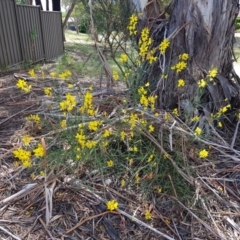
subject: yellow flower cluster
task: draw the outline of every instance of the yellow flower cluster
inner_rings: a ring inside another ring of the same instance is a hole
[[[143,28],[141,32],[141,36],[138,45],[139,43],[139,56],[140,56],[142,61],[147,60],[148,60],[150,64],[151,64],[157,60],[157,57],[154,57],[155,50],[154,49],[150,50],[151,46],[153,42],[151,37],[149,36],[150,34],[149,28],[145,27],[146,28]]]
[[[206,149],[204,149],[200,151],[199,154],[199,158],[204,158],[208,157],[209,153]]]
[[[117,71],[115,70],[113,70],[112,75],[112,76],[115,81],[119,80],[119,76]]]
[[[205,88],[207,84],[206,80],[202,79],[198,81],[198,87],[201,88]]]
[[[63,79],[64,80],[68,80],[69,78],[72,74],[69,70],[66,70],[66,71],[60,74],[59,73],[59,78]]]
[[[110,161],[107,161],[107,166],[109,167],[113,167],[114,166],[114,162],[112,160],[108,160]]]
[[[23,167],[30,167],[31,165],[31,152],[20,148],[13,151],[13,153],[14,157],[19,159],[20,160]]]
[[[108,210],[113,211],[117,209],[118,209],[118,205],[119,205],[117,201],[115,200],[111,200],[106,203],[107,209]]]
[[[91,131],[97,131],[98,128],[100,128],[98,127],[102,125],[102,122],[97,120],[93,121],[90,121],[88,125],[88,129]]]
[[[136,27],[138,22],[138,18],[136,14],[132,14],[130,18],[130,21],[128,27],[127,27],[129,31],[130,35],[136,35],[137,33],[137,29]]]
[[[185,85],[185,81],[183,79],[179,79],[178,82],[178,87],[184,87]]]
[[[40,123],[41,125],[41,120],[38,114],[32,114],[24,119],[26,119],[26,121],[34,122],[39,129],[41,129]]]
[[[227,112],[231,107],[231,104],[229,104],[219,109],[217,113],[216,112],[215,117],[217,117],[217,118],[221,116]]]
[[[87,92],[84,95],[83,104],[80,108],[80,112],[83,114],[86,113],[91,116],[94,116],[96,114],[96,110],[94,110],[93,105],[93,96],[89,91],[85,91]]]
[[[168,38],[164,38],[162,42],[160,43],[159,48],[160,52],[162,55],[165,54],[165,53],[167,49],[170,45],[170,40]]]
[[[47,87],[43,89],[45,90],[44,91],[45,95],[50,96],[54,95],[53,94],[52,88],[51,87]]]
[[[103,137],[106,138],[112,135],[112,132],[107,129],[106,128],[103,134]]]
[[[190,55],[186,53],[182,53],[184,54],[181,54],[178,56],[179,60],[186,61],[188,60],[189,56]]]
[[[218,69],[216,68],[212,68],[212,69],[208,71],[208,73],[206,77],[207,77],[207,80],[203,79],[199,80],[198,83],[197,82],[199,88],[204,88],[206,87],[208,82],[210,81],[211,82],[214,80],[212,79],[216,77],[218,73]]]
[[[31,77],[35,77],[35,73],[34,69],[32,69],[28,71],[28,73]]]
[[[91,149],[97,145],[97,142],[93,140],[87,140],[87,138],[83,130],[81,125],[79,128],[79,133],[77,133],[75,137],[78,141],[78,142],[83,150],[85,148]]]
[[[150,210],[149,212],[148,210],[144,212],[144,216],[146,220],[151,220],[152,218],[152,213],[151,215]]]
[[[148,96],[147,95],[147,90],[142,86],[138,88],[138,93],[140,96],[140,103],[144,108],[145,111],[150,105],[152,111],[156,110],[155,109],[155,105],[157,97],[156,95]],[[146,86],[147,85],[148,87],[148,84],[144,85]]]
[[[218,73],[218,69],[217,68],[213,68],[213,69],[208,71],[208,73],[207,77],[210,77],[212,79],[216,77]]]
[[[29,135],[25,135],[24,137],[23,135],[22,141],[24,146],[28,146],[29,145],[31,141],[31,137]]]
[[[38,144],[38,147],[37,148],[33,150],[35,158],[36,157],[43,157],[44,155],[44,150],[42,144]]]
[[[16,85],[19,89],[27,93],[31,91],[32,86],[25,81],[26,80],[19,79]]]
[[[119,59],[120,62],[126,63],[128,60],[128,55],[126,54],[121,54],[120,58]]]
[[[172,113],[177,116],[179,116],[179,113],[177,108],[176,108],[174,109],[173,109]]]
[[[198,127],[197,127],[194,132],[194,135],[197,136],[201,135],[202,131],[202,129]]]
[[[67,126],[67,121],[66,120],[62,120],[60,123],[61,128],[66,128]]]
[[[61,110],[64,111],[72,111],[73,109],[76,105],[76,100],[74,96],[69,93],[67,93],[66,96],[66,100],[59,103],[60,107]]]
[[[53,79],[54,78],[57,76],[57,73],[55,72],[51,72],[50,75]]]
[[[185,61],[181,61],[176,64],[177,65],[171,66],[172,71],[173,70],[176,70],[177,73],[179,73],[187,67],[187,63]]]
[[[187,62],[189,55],[186,53],[182,53],[184,54],[180,54],[178,57],[180,61],[174,65],[170,67],[172,68],[170,69],[177,71],[175,72],[179,73],[184,70],[187,66],[186,60]]]

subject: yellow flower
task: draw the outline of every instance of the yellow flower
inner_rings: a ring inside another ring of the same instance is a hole
[[[194,132],[195,132],[194,135],[197,136],[197,135],[201,135],[202,130],[200,129],[202,128],[197,127]]]
[[[173,109],[172,113],[177,116],[179,116],[179,113],[177,108],[176,108],[174,109]]]
[[[151,125],[149,125],[148,129],[149,133],[154,132],[154,127]]]
[[[62,120],[60,123],[61,128],[66,128],[67,126],[67,121],[66,120]]]
[[[96,121],[90,121],[88,127],[89,130],[92,131],[97,131],[98,127],[101,126],[102,122],[100,121],[94,120]]]
[[[112,75],[112,76],[115,81],[119,80],[119,76],[117,71],[113,70]]]
[[[151,215],[150,210],[149,212],[148,210],[144,212],[144,216],[146,220],[151,220],[152,218],[152,213]]]
[[[115,200],[111,200],[106,203],[107,210],[113,211],[118,209],[118,205],[119,205],[117,201]]]
[[[215,78],[218,73],[218,69],[217,68],[213,68],[213,69],[208,71],[208,75],[207,76],[211,78]]]
[[[145,88],[141,86],[138,90],[138,94],[141,95],[146,95],[147,94],[147,90],[143,89]]]
[[[21,79],[19,79],[16,85],[19,89],[27,93],[31,91],[32,86],[29,84],[28,86],[27,82]]]
[[[140,178],[138,173],[136,173],[135,178],[136,183],[139,183],[141,178]],[[130,160],[132,160],[131,158],[129,161],[129,165],[132,166],[130,164]]]
[[[68,84],[68,88],[73,88],[73,84]]]
[[[198,87],[201,88],[205,88],[207,84],[207,83],[204,79],[200,79],[202,80],[198,81]]]
[[[44,155],[44,150],[42,144],[38,144],[38,147],[37,148],[33,150],[35,157],[43,157]]]
[[[154,156],[153,154],[152,154],[148,157],[147,162],[151,162],[153,160]]]
[[[106,138],[112,135],[112,132],[107,129],[106,128],[103,134],[103,137]]]
[[[187,66],[186,62],[182,61],[181,61],[175,65],[175,70],[176,68],[177,73],[179,73],[187,67]]]
[[[31,141],[31,137],[29,135],[25,135],[24,137],[23,135],[22,141],[24,146],[28,146]]]
[[[130,35],[136,35],[137,33],[136,26],[138,22],[138,16],[136,14],[132,14],[130,18],[130,21],[128,27],[127,27],[129,31]]]
[[[179,55],[179,60],[187,61],[189,57],[189,54],[185,53],[181,54],[183,55]]]
[[[130,151],[137,152],[138,150],[138,149],[135,145],[134,147],[130,147],[129,150]]]
[[[120,139],[123,141],[126,137],[127,136],[126,132],[122,131],[120,133]]]
[[[114,162],[111,160],[107,161],[108,168],[109,167],[113,167],[114,166]]]
[[[32,114],[24,119],[26,119],[26,121],[32,121],[37,125],[40,130],[41,127],[40,126],[41,120],[38,114],[34,115],[35,114]]]
[[[23,149],[20,148],[13,151],[13,153],[14,157],[17,158],[23,162],[28,161],[30,161],[31,153],[30,151],[27,151]]]
[[[184,87],[185,85],[185,81],[183,79],[179,79],[178,82],[178,87]]]
[[[128,55],[126,54],[121,54],[119,61],[122,62],[127,62],[128,60]]]
[[[223,127],[221,126],[223,126],[221,122],[218,122],[218,127],[221,128]]]
[[[164,159],[168,159],[169,158],[169,154],[165,153],[163,156]]]
[[[204,149],[199,152],[199,156],[200,158],[204,158],[208,157],[209,153],[206,149]]]
[[[59,103],[60,107],[61,110],[63,111],[67,110],[65,111],[72,111],[74,107],[75,107],[77,103],[76,102],[76,98],[72,95],[69,93],[67,93],[66,96],[66,100],[63,101]]]
[[[121,185],[122,189],[126,184],[126,182],[123,178],[121,181]]]
[[[162,39],[164,40],[160,43],[159,48],[161,54],[164,54],[166,50],[170,45],[170,40],[166,38],[164,39]]]
[[[48,87],[44,88],[44,91],[45,95],[52,96],[53,95],[52,88],[51,87]]]
[[[40,171],[40,175],[43,176],[45,176],[45,172],[44,171]]]
[[[191,122],[198,121],[199,120],[199,116],[193,116],[195,117],[191,118]]]
[[[85,146],[89,149],[90,149],[96,146],[97,144],[97,142],[92,140],[88,140],[85,142]]]
[[[54,78],[57,76],[57,73],[55,72],[51,72],[50,75],[53,79]]]
[[[29,70],[28,74],[32,77],[36,76],[35,75],[35,73],[34,69],[30,69],[32,70]]]

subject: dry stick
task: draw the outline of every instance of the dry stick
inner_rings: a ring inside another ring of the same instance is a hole
[[[147,228],[160,235],[165,237],[166,239],[170,240],[174,240],[174,239],[161,232],[145,223],[133,216],[119,209],[118,208],[117,212],[127,217],[131,220]],[[101,197],[95,193],[93,192],[89,189],[82,185],[82,188],[86,191],[90,193],[95,196],[95,197],[101,201],[106,203],[106,200],[105,200]],[[75,225],[74,230],[75,228],[75,227],[78,228]],[[68,233],[69,229],[68,231],[65,233]],[[95,218],[97,216],[96,214]],[[108,213],[110,212],[105,212]],[[70,230],[72,230],[71,228]]]
[[[12,200],[13,200],[18,197],[25,193],[33,188],[38,184],[36,183],[32,183],[34,184],[29,184],[24,187],[23,189],[9,197],[4,199],[5,200],[0,201],[0,206],[2,206],[6,204]]]
[[[176,201],[186,210],[196,219],[207,229],[211,232],[216,236],[223,240],[227,240],[226,239],[220,236],[219,235],[219,234],[215,232],[215,231],[211,229],[209,225],[202,220],[196,215],[188,208],[182,203],[177,199],[173,197],[170,197]]]
[[[0,230],[1,230],[9,235],[13,238],[17,240],[22,240],[20,238],[14,235],[10,232],[4,228],[0,226]]]
[[[0,121],[0,125],[4,123],[10,119],[23,112],[31,108],[37,104],[33,104],[35,105],[32,105],[20,111],[15,114],[14,114],[1,122]]]
[[[233,146],[234,146],[238,131],[240,120],[240,118],[237,123],[237,124],[234,134],[230,148],[231,147],[233,150]]]
[[[41,218],[41,216],[39,219],[44,228],[50,237],[50,238],[54,240],[55,239],[51,234],[49,230],[47,228],[44,222]]]
[[[37,217],[33,224],[27,232],[22,238],[23,239],[25,239],[27,236],[32,230],[35,226],[38,220],[42,215],[41,215]]]
[[[164,237],[169,240],[174,240],[174,238],[172,238],[165,234],[152,227],[145,223],[133,216],[119,209],[118,208],[118,212],[127,217],[134,222],[135,222],[147,228],[160,235]]]
[[[68,234],[74,230],[79,227],[86,222],[95,218],[97,218],[101,216],[105,215],[109,213],[115,214],[119,215],[119,213],[115,211],[107,211],[102,213],[89,217],[85,218],[87,219],[82,220],[76,225],[67,231],[66,230],[66,234]]]

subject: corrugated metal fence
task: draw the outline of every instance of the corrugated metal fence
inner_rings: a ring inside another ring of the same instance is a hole
[[[0,70],[13,65],[25,62],[36,62],[42,60],[50,60],[59,56],[63,53],[64,49],[63,40],[62,23],[61,12],[49,12],[41,11],[39,7],[26,5],[16,5],[14,0],[0,0]]]

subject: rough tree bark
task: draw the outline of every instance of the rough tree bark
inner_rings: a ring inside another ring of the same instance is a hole
[[[156,17],[156,7],[157,1],[136,0],[132,0],[136,7],[145,12],[139,24],[140,27],[149,26],[153,40],[156,47],[165,38],[170,38],[171,43],[164,56],[159,56],[159,60],[153,65],[147,68],[145,79],[151,79],[152,83],[152,88],[158,91],[160,107],[168,109],[189,107],[189,103],[193,103],[197,87],[197,82],[201,79],[205,78],[209,70],[213,68],[217,68],[219,73],[216,77],[214,83],[208,83],[205,96],[201,100],[203,110],[210,113],[216,111],[221,107],[224,100],[232,104],[232,108],[240,108],[240,81],[233,68],[233,49],[235,26],[235,22],[238,12],[238,0],[173,0],[168,10],[168,14],[161,12]],[[171,66],[175,64],[178,60],[178,55],[188,52],[189,56],[187,63],[187,68],[181,73],[171,70]],[[180,88],[177,85],[178,79],[185,79],[185,86]],[[163,74],[168,74],[167,79],[159,77]]]

